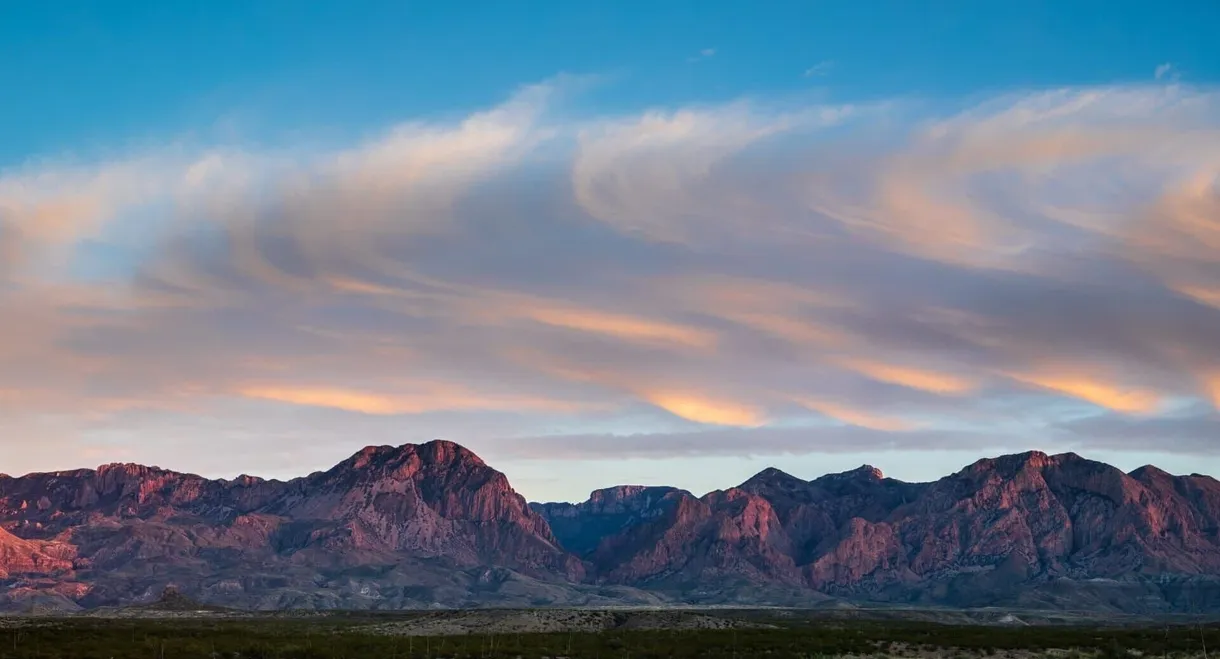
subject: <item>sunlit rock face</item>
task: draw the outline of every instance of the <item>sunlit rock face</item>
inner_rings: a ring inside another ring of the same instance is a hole
[[[596,492],[587,503],[536,506],[553,524],[562,545],[577,549],[603,578],[629,584],[687,587],[736,579],[843,597],[967,605],[997,603],[1068,604],[1078,600],[1113,605],[1126,596],[1146,597],[1143,589],[1153,582],[1181,584],[1173,594],[1156,595],[1132,608],[1190,608],[1189,596],[1217,602],[1212,577],[1220,575],[1219,482],[1203,476],[1176,477],[1149,466],[1128,474],[1110,466],[1071,454],[1053,456],[1032,452],[980,461],[934,483],[912,484],[889,479],[872,466],[806,481],[775,469],[766,469],[738,487],[698,497],[676,490],[629,488]],[[1094,591],[1121,583],[1126,590],[1098,596]],[[632,502],[608,507],[606,500]]]
[[[451,442],[436,441],[421,445],[369,447],[327,471],[284,482],[245,477],[225,482],[136,465],[110,465],[95,469],[0,479],[0,545],[0,577],[13,589],[68,582],[81,584],[80,605],[130,602],[173,585],[194,596],[237,605],[261,607],[409,606],[430,604],[434,600],[461,603],[478,577],[471,572],[489,566],[505,568],[525,582],[580,582],[584,577],[583,562],[558,546],[547,524],[511,487],[506,478],[469,451]]]
[[[982,460],[933,483],[903,483],[869,466],[808,481],[771,468],[734,487],[700,496],[672,487],[619,486],[595,491],[585,503],[527,504],[502,474],[456,443],[436,441],[420,445],[368,447],[330,469],[286,482],[247,477],[218,481],[141,465],[109,465],[89,470],[0,477],[0,603],[10,610],[38,606],[64,609],[143,602],[170,588],[205,602],[250,608],[397,608],[441,606],[696,602],[807,604],[832,597],[967,606],[1010,604],[1156,611],[1220,609],[1220,483],[1204,476],[1174,476],[1150,466],[1129,473],[1071,454],[1051,456],[1036,452]]]

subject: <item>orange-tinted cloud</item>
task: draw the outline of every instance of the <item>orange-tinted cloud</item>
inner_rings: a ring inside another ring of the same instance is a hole
[[[828,400],[804,397],[796,400],[801,406],[830,418],[847,424],[880,431],[900,431],[909,430],[915,427],[912,423],[896,418],[877,414],[845,404]]]
[[[1080,375],[1048,373],[1007,373],[1009,377],[1021,383],[1047,391],[1079,399],[1115,411],[1131,414],[1146,414],[1156,411],[1163,402],[1163,396],[1154,391],[1130,386],[1093,377]]]
[[[154,416],[177,428],[229,423],[251,435],[304,416],[402,437],[399,415],[417,415],[410,428],[438,417],[484,439],[566,432],[581,424],[637,433],[670,431],[680,418],[732,437],[739,427],[792,428],[810,419],[793,401],[837,421],[835,437],[886,435],[933,446],[935,432],[1019,417],[1034,427],[1053,427],[1067,412],[1059,399],[1014,394],[1033,389],[1131,414],[1154,415],[1162,401],[1217,402],[1214,372],[1220,372],[1220,241],[1214,228],[1220,96],[1209,90],[1117,88],[1008,95],[951,116],[924,122],[894,103],[881,122],[864,110],[814,107],[792,111],[742,104],[656,111],[637,116],[554,120],[539,89],[452,123],[402,122],[345,149],[267,153],[167,147],[164,154],[85,166],[36,165],[0,173],[0,317],[0,359],[0,400],[6,412],[60,427],[36,432],[85,441],[148,430]],[[266,415],[264,403],[359,412],[341,417],[304,409]],[[827,139],[821,128],[847,119],[861,124]],[[324,444],[342,433],[297,425]]]
[[[954,374],[905,366],[858,358],[846,358],[837,361],[844,367],[878,381],[933,393],[959,395],[969,393],[975,390],[978,384],[975,380]]]
[[[513,360],[534,370],[568,382],[597,387],[603,390],[603,395],[615,394],[647,403],[685,420],[703,424],[744,427],[761,426],[769,420],[766,410],[761,406],[708,390],[708,386],[690,382],[668,385],[656,385],[649,382],[650,376],[634,372],[620,364],[619,368],[604,364],[582,364],[535,351],[514,351]],[[679,381],[673,372],[664,377],[669,381]]]
[[[852,340],[847,332],[828,323],[818,321],[814,315],[819,310],[851,308],[851,301],[829,291],[787,282],[710,274],[673,277],[647,282],[647,288],[658,292],[675,307],[728,321],[744,328],[780,339],[797,346],[814,347],[843,346]]]
[[[634,341],[659,342],[698,348],[712,348],[716,342],[716,336],[710,331],[679,324],[653,320],[631,315],[611,313],[590,309],[551,307],[524,308],[521,313],[532,320],[547,325]]]
[[[422,411],[428,407],[417,402],[398,400],[394,398],[375,394],[338,389],[287,387],[251,387],[240,391],[241,395],[250,398],[260,399],[305,406],[323,407],[369,414],[381,414],[390,415]]]
[[[374,415],[396,415],[440,411],[529,411],[570,412],[597,407],[566,401],[515,395],[485,394],[455,385],[426,384],[413,387],[417,391],[400,394],[390,394],[343,388],[286,385],[276,386],[253,386],[240,389],[239,394],[247,398],[266,400],[303,406],[328,408]]]
[[[765,412],[758,407],[732,400],[710,396],[699,392],[674,390],[645,390],[640,392],[641,397],[648,402],[678,417],[698,423],[714,425],[751,427],[764,424],[767,420]]]
[[[1220,370],[1216,371],[1203,373],[1198,379],[1203,395],[1216,409],[1220,410]]]

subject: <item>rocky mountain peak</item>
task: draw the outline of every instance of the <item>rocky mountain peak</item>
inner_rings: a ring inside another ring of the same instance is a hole
[[[739,487],[747,491],[757,491],[763,488],[775,488],[788,490],[807,487],[809,482],[774,467],[769,467],[754,475]]]
[[[871,465],[866,464],[850,471],[844,473],[851,477],[875,481],[880,481],[885,479],[885,473],[880,469]]]
[[[592,491],[588,501],[590,505],[600,507],[605,510],[616,508],[629,508],[648,505],[648,502],[657,500],[678,489],[665,486],[621,485]]]
[[[1153,465],[1145,465],[1132,471],[1128,474],[1131,478],[1144,483],[1156,481],[1163,481],[1173,479],[1173,475]]]
[[[94,470],[100,475],[113,473],[131,476],[135,476],[158,472],[162,471],[158,466],[149,466],[133,463],[119,463],[115,462],[100,465]],[[59,472],[69,476],[80,472]]]
[[[486,466],[483,460],[472,451],[461,445],[447,440],[436,439],[419,446],[417,450],[424,459],[437,464],[449,464],[457,462],[480,466]]]
[[[813,483],[829,484],[836,483],[847,483],[851,482],[863,484],[870,484],[880,482],[886,479],[885,474],[878,468],[867,464],[850,470],[837,473],[827,474],[814,480]]]
[[[1001,471],[1011,473],[1025,469],[1040,470],[1050,468],[1088,468],[1104,464],[1089,460],[1073,452],[1065,452],[1052,455],[1039,450],[1006,455],[982,460],[975,463],[989,468],[997,468]]]
[[[808,482],[775,468],[763,470],[741,485],[698,497],[674,487],[625,485],[595,490],[584,503],[527,504],[503,474],[452,441],[366,447],[329,470],[285,482],[246,477],[225,481],[130,464],[0,479],[0,608],[37,595],[83,607],[151,601],[169,583],[199,602],[237,606],[422,606],[441,601],[451,606],[530,595],[593,587],[603,594],[641,588],[682,599],[696,592],[703,602],[764,602],[767,593],[784,592],[802,602],[830,596],[970,606],[1088,602],[1074,599],[1073,588],[1123,588],[1103,597],[1115,606],[1187,608],[1214,601],[1220,582],[1220,482],[1205,476],[1174,476],[1150,466],[1129,473],[1073,454],[1022,453],[982,460],[934,483],[903,483],[868,465]]]
[[[464,470],[490,470],[480,457],[462,445],[440,439],[421,444],[381,445],[368,445],[334,467],[331,472],[373,472],[404,475],[420,470],[443,470],[452,468]]]
[[[997,457],[980,459],[964,469],[961,474],[971,474],[976,476],[988,474],[996,474],[1002,478],[1013,478],[1019,473],[1026,471],[1038,472],[1049,467],[1071,464],[1080,459],[1076,454],[1064,454],[1053,456],[1039,450],[1003,455]]]

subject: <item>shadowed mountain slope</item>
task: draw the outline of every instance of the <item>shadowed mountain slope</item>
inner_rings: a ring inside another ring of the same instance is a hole
[[[501,473],[458,444],[435,440],[422,445],[368,447],[328,470],[285,482],[244,477],[221,481],[133,464],[0,478],[0,607],[69,609],[154,602],[167,589],[207,604],[247,608],[406,608],[438,606],[659,604],[663,602],[817,604],[831,598],[963,606],[1005,605],[1151,612],[1220,610],[1220,483],[1205,476],[1174,476],[1149,466],[1130,473],[1071,454],[1051,456],[1036,452],[985,459],[932,483],[903,483],[869,466],[808,481],[771,468],[735,487],[698,496],[672,487],[623,486],[597,490],[583,503],[527,504]]]

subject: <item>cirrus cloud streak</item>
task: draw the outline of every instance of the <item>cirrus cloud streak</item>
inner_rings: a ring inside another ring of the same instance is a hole
[[[956,440],[1003,427],[1006,440],[1079,442],[1084,428],[1117,428],[1114,442],[1091,436],[1089,444],[1129,451],[1131,429],[1173,423],[1175,409],[1215,404],[1220,332],[1220,94],[1180,85],[1012,93],[964,108],[941,102],[792,106],[754,101],[608,117],[570,117],[555,111],[562,83],[525,88],[500,106],[448,123],[409,121],[363,143],[337,149],[269,152],[174,145],[111,162],[58,164],[45,160],[0,172],[0,434],[19,466],[44,467],[68,445],[85,450],[124,429],[129,444],[145,443],[140,414],[176,415],[182,419],[239,415],[254,433],[271,410],[318,408],[410,420],[429,414],[462,415],[476,440],[520,447],[531,437],[596,436],[598,455],[649,455],[641,437],[680,436],[683,451],[725,453],[727,438],[755,436],[868,438],[867,447],[935,448],[937,433]],[[513,417],[502,433],[471,420]]]

